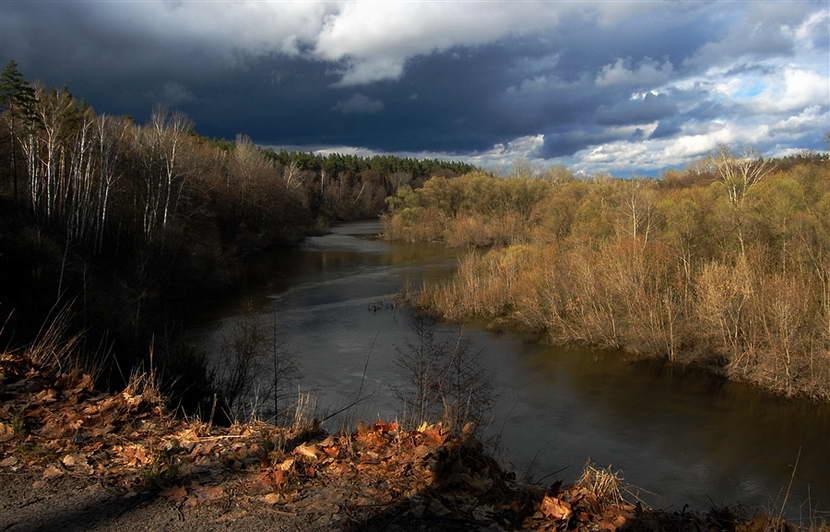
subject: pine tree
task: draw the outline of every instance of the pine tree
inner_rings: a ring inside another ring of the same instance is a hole
[[[10,154],[10,165],[13,178],[14,198],[18,199],[18,184],[15,135],[16,120],[31,116],[34,103],[36,98],[34,90],[25,79],[20,71],[16,62],[11,60],[0,74],[0,104],[7,113],[7,121],[9,132]]]

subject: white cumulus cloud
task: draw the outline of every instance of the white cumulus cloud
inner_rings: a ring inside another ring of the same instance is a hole
[[[456,46],[475,46],[496,41],[509,35],[531,32],[553,27],[558,19],[558,6],[552,3],[536,2],[497,2],[477,3],[455,2],[386,2],[357,1],[347,3],[336,13],[328,16],[314,48],[315,55],[328,61],[344,61],[346,65],[339,85],[355,85],[382,80],[399,78],[409,58],[450,49]]]
[[[786,67],[779,73],[764,80],[765,87],[752,101],[752,106],[763,112],[784,112],[816,105],[830,105],[830,77],[807,69],[792,67]]]

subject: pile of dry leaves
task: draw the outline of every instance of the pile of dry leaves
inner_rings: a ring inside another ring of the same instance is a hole
[[[653,523],[662,527],[671,515],[650,513],[624,501],[612,479],[601,470],[588,471],[574,486],[563,487],[559,483],[547,488],[524,485],[507,473],[468,434],[452,435],[439,424],[404,430],[393,422],[360,426],[353,434],[327,435],[315,427],[287,429],[259,422],[223,427],[177,418],[165,411],[163,401],[150,378],[136,378],[119,394],[96,393],[90,376],[78,371],[59,371],[40,366],[22,354],[2,354],[0,364],[0,469],[38,473],[33,488],[56,477],[69,476],[93,480],[124,493],[155,491],[183,511],[201,505],[223,505],[230,519],[245,512],[264,511],[326,515],[335,528],[434,528],[509,528],[612,530],[621,526]],[[695,527],[706,526],[705,517],[696,517]]]

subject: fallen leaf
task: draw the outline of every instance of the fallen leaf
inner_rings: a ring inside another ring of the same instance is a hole
[[[301,444],[294,449],[294,454],[299,454],[315,460],[317,459],[316,449],[312,446],[309,446],[305,444]]]
[[[284,471],[289,471],[293,466],[295,461],[293,458],[289,458],[285,460],[278,466],[279,470]]]
[[[124,448],[122,454],[128,466],[139,466],[148,464],[151,461],[147,455],[146,450],[142,445],[135,444],[137,445],[131,445]]]
[[[276,504],[281,501],[280,500],[280,496],[276,493],[270,493],[266,495],[265,495],[260,499],[267,504],[272,505]]]
[[[328,446],[322,448],[325,453],[330,457],[335,458],[339,455],[340,450],[339,447],[333,446]]]
[[[69,467],[73,467],[82,463],[86,464],[86,459],[79,455],[74,455],[70,454],[63,457],[62,462],[65,466]]]
[[[572,514],[572,512],[570,504],[555,497],[546,494],[540,506],[540,510],[542,514],[551,519],[558,520],[568,520]]]
[[[271,475],[271,480],[274,486],[279,487],[283,485],[285,481],[286,474],[284,470],[279,469],[274,471]]]
[[[420,432],[422,432],[426,436],[428,440],[432,441],[434,444],[439,445],[443,444],[446,438],[445,435],[441,434],[440,430],[436,430],[435,428],[428,428]]]
[[[51,388],[42,391],[35,395],[35,401],[43,403],[54,402],[57,397],[57,393],[55,389]]]
[[[101,449],[104,445],[104,443],[100,441],[95,441],[83,447],[83,450],[87,453],[93,453]]]
[[[64,472],[55,465],[49,465],[44,471],[43,478],[48,480],[51,479],[58,478],[64,475]]]
[[[0,467],[12,467],[18,463],[18,459],[16,457],[12,456],[8,456],[0,462]]]
[[[136,395],[131,395],[124,391],[123,394],[125,401],[130,408],[134,407],[140,404],[143,400],[142,394]]]
[[[91,391],[93,383],[91,376],[88,374],[84,374],[75,386],[71,391],[71,392],[76,394],[83,391]]]
[[[15,434],[12,426],[8,424],[0,422],[0,442],[8,441],[14,438]]]

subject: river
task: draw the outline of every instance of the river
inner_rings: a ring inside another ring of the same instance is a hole
[[[578,347],[553,347],[519,334],[492,332],[471,324],[462,329],[493,382],[498,397],[486,436],[500,435],[496,456],[520,474],[530,468],[534,476],[574,480],[587,460],[621,469],[627,482],[642,488],[641,497],[654,506],[681,509],[685,504],[704,511],[715,505],[742,505],[779,512],[792,477],[785,513],[792,518],[804,517],[810,509],[830,510],[830,407],[772,396],[751,386],[729,382],[699,370],[680,368],[657,362],[629,361],[626,356]],[[192,342],[219,360],[223,335],[228,335],[246,307],[253,307],[257,319],[270,326],[276,313],[281,338],[300,366],[302,390],[315,393],[321,411],[332,412],[354,400],[361,387],[372,398],[325,423],[332,431],[357,419],[394,418],[402,409],[393,390],[405,384],[395,354],[412,338],[412,310],[374,304],[391,300],[402,288],[446,278],[454,269],[458,253],[435,245],[391,243],[375,238],[382,229],[378,221],[337,225],[328,235],[308,238],[298,249],[280,251],[274,259],[256,266],[258,281],[233,301],[211,308],[191,335]],[[458,335],[459,325],[441,325],[439,334]]]

